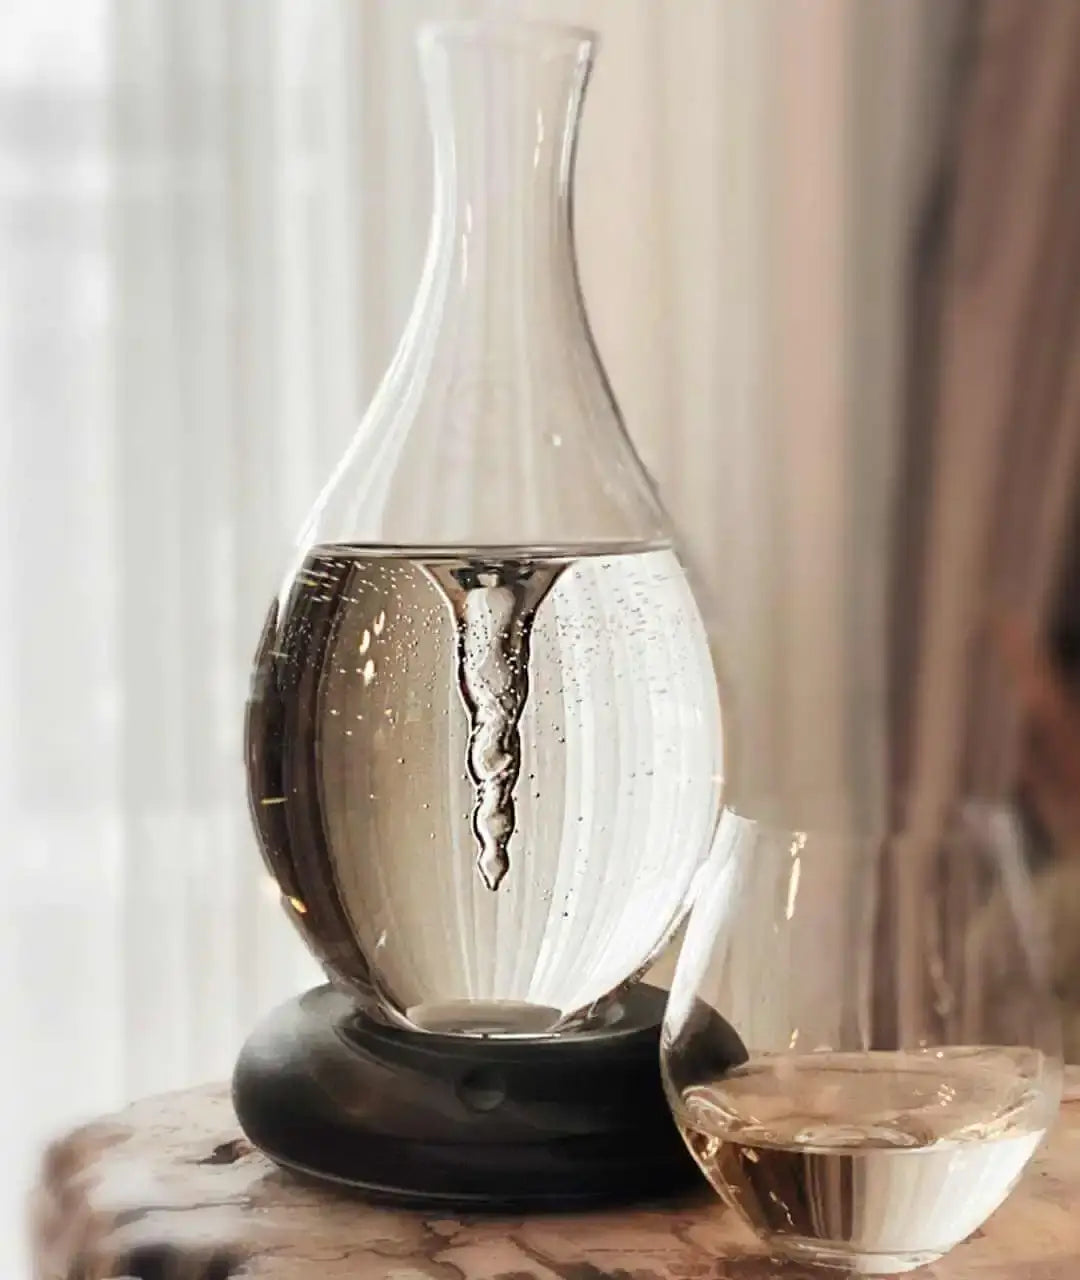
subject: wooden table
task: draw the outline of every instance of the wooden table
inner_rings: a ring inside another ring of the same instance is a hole
[[[151,1099],[56,1142],[45,1158],[33,1211],[33,1251],[36,1280],[102,1280],[130,1276],[149,1280],[408,1280],[809,1280],[809,1272],[769,1261],[738,1221],[707,1192],[673,1205],[590,1215],[503,1219],[441,1218],[374,1207],[294,1180],[276,1169],[240,1137],[225,1088],[217,1086]],[[922,1280],[1080,1280],[1080,1103],[1067,1104],[1056,1132],[1032,1165],[1017,1192],[977,1236],[934,1267],[915,1273]]]

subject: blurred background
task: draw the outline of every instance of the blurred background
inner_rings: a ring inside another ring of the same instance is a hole
[[[828,630],[836,617],[814,574],[850,536],[843,511],[820,501],[844,481],[844,424],[898,377],[904,242],[857,273],[858,226],[911,221],[932,157],[920,151],[921,123],[944,89],[944,65],[924,55],[963,10],[962,0],[849,3],[845,0],[505,0],[499,4],[382,0],[0,0],[0,505],[6,521],[0,568],[0,802],[6,843],[0,917],[0,1275],[19,1275],[22,1199],[43,1140],[69,1123],[143,1094],[226,1076],[244,1033],[265,1009],[318,977],[280,912],[249,832],[240,751],[243,700],[254,643],[296,527],[354,428],[401,331],[417,280],[429,217],[429,146],[413,46],[423,18],[504,10],[594,24],[604,37],[580,147],[577,217],[582,278],[599,345],[628,423],[720,608],[717,623],[750,691],[784,668],[810,697],[834,678]],[[796,772],[828,758],[828,739],[787,744],[782,718],[762,716],[753,731]],[[779,543],[752,537],[764,502],[782,503]],[[1073,635],[1064,606],[1056,613],[1061,654]],[[1073,606],[1075,573],[1055,590]]]

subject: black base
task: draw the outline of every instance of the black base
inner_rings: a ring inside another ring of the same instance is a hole
[[[663,1095],[658,1066],[659,1026],[666,994],[640,983],[626,994],[623,1015],[613,1027],[544,1040],[521,1041],[454,1037],[384,1027],[363,1016],[349,997],[330,987],[319,987],[277,1009],[260,1024],[242,1049],[233,1078],[233,1102],[245,1134],[275,1162],[298,1172],[357,1189],[379,1200],[421,1208],[495,1211],[568,1209],[663,1196],[684,1189],[699,1177],[675,1129]]]

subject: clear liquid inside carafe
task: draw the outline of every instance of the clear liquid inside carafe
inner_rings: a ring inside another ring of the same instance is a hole
[[[252,796],[291,883],[290,906],[302,923],[333,910],[391,1006],[423,1030],[541,1034],[592,1008],[645,963],[678,917],[712,822],[716,777],[713,674],[706,640],[682,569],[670,547],[632,544],[599,552],[589,548],[482,550],[319,547],[305,563],[284,616],[269,627],[260,666],[262,725],[253,725],[251,738],[280,747],[251,770]]]
[[[542,23],[448,23],[425,31],[421,45],[435,148],[435,208],[429,250],[415,308],[392,366],[343,461],[313,509],[293,567],[270,613],[256,665],[246,731],[250,798],[262,850],[290,915],[328,972],[386,1017],[426,1032],[537,1037],[616,1018],[618,989],[641,973],[676,929],[715,826],[722,769],[720,712],[706,632],[656,493],[626,434],[588,328],[574,261],[571,189],[578,120],[594,47],[586,32]]]

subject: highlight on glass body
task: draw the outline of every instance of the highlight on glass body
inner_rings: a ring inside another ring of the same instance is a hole
[[[1007,1197],[1053,1122],[1062,1088],[1058,1022],[1040,966],[1025,877],[1000,816],[974,807],[960,814],[943,840],[903,848],[775,830],[728,812],[722,816],[717,848],[691,919],[661,1038],[664,1080],[673,1114],[691,1152],[712,1186],[779,1255],[853,1274],[886,1275],[907,1271],[940,1257],[973,1233]]]

